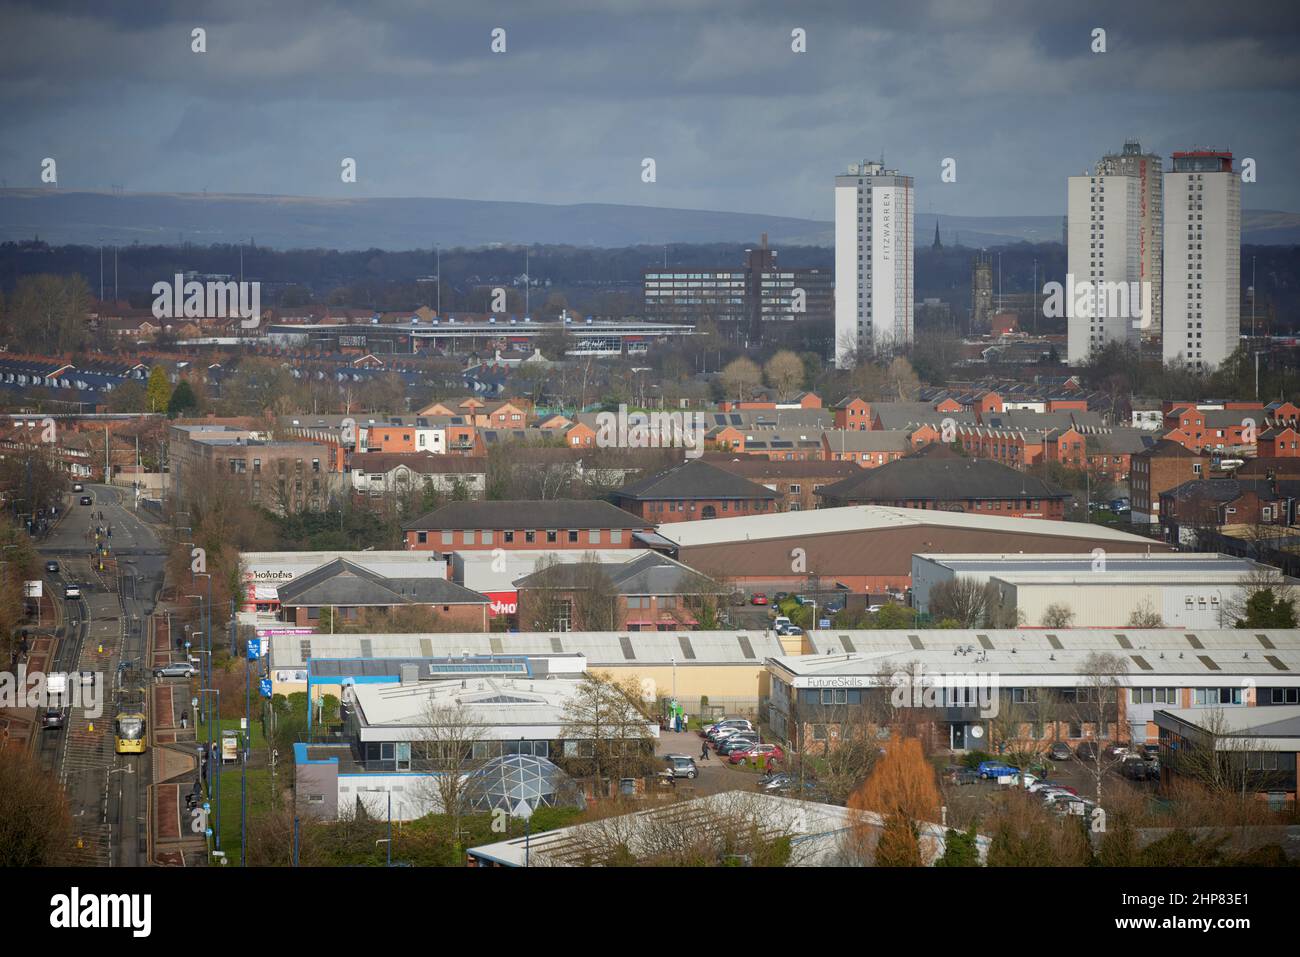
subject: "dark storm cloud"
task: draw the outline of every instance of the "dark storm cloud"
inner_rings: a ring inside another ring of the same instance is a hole
[[[37,185],[40,159],[57,158],[62,188],[104,188],[116,182],[141,191],[221,191],[343,196],[448,196],[565,203],[599,201],[829,217],[831,177],[850,161],[879,156],[916,176],[918,209],[956,214],[1060,213],[1066,178],[1133,136],[1161,154],[1202,143],[1256,158],[1261,175],[1244,197],[1247,207],[1300,210],[1300,193],[1290,169],[1297,150],[1300,14],[1293,3],[1065,4],[947,0],[905,3],[651,2],[366,3],[245,0],[202,5],[156,2],[98,5],[46,1],[0,5],[0,175],[11,185]],[[358,159],[359,183],[341,184],[338,165],[344,156]],[[190,30],[200,25],[208,32],[208,54],[190,52]],[[489,31],[508,30],[508,53],[489,53]],[[790,52],[792,28],[808,30],[808,54]],[[958,183],[939,183],[943,158],[958,160]],[[641,159],[656,159],[658,183],[640,182]],[[1107,53],[1089,52],[1094,27],[1107,30]]]

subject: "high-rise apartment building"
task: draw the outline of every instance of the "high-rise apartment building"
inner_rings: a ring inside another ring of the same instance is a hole
[[[1173,169],[1163,175],[1164,209],[1164,303],[1163,358],[1167,362],[1180,358],[1196,369],[1216,368],[1238,347],[1240,331],[1241,184],[1229,151],[1198,150],[1173,153]]]
[[[1150,323],[1148,317],[1140,314],[1143,304],[1140,281],[1140,208],[1138,179],[1131,175],[1097,173],[1073,176],[1068,179],[1068,208],[1067,281],[1064,293],[1067,320],[1067,360],[1071,366],[1085,362],[1091,353],[1114,341],[1136,345],[1141,327]]]
[[[1143,339],[1159,339],[1162,326],[1162,301],[1163,169],[1160,156],[1152,153],[1143,153],[1139,141],[1132,140],[1125,142],[1121,153],[1105,155],[1095,169],[1099,175],[1129,175],[1138,181],[1138,281],[1150,282],[1151,305],[1150,314],[1146,325],[1138,331]]]
[[[832,316],[834,291],[832,272],[827,268],[801,267],[782,267],[777,264],[777,251],[770,249],[764,233],[758,248],[746,249],[744,267],[651,267],[643,270],[643,290],[646,318],[653,321],[698,323],[706,321],[743,324],[743,333],[753,344],[761,341],[768,323],[779,321],[789,322],[830,323]]]
[[[860,353],[883,353],[913,340],[914,278],[913,233],[914,229],[913,178],[884,168],[883,163],[866,161],[848,166],[848,172],[835,178],[835,363],[842,368],[852,366]]]

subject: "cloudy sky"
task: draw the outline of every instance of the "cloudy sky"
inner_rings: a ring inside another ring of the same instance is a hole
[[[726,0],[541,0],[420,3],[413,0],[229,0],[224,3],[0,1],[0,177],[10,186],[38,186],[42,158],[55,157],[61,189],[266,193],[323,196],[426,196],[564,203],[610,202],[831,218],[832,177],[854,159],[879,158],[917,177],[917,211],[970,215],[1061,214],[1066,180],[1132,136],[1160,154],[1206,144],[1256,159],[1259,180],[1243,194],[1246,208],[1300,211],[1295,159],[1300,152],[1300,5],[1294,2],[1046,3],[1041,0],[900,0],[896,2],[730,2]],[[357,183],[340,182],[342,158],[357,160]],[[945,157],[957,160],[957,183],[939,181]],[[207,53],[191,52],[191,30],[206,29]],[[506,53],[490,52],[491,31],[505,29]],[[806,30],[807,53],[792,52],[791,30]],[[657,183],[641,182],[642,159],[656,162]],[[1106,53],[1091,51],[1093,29],[1106,30]]]

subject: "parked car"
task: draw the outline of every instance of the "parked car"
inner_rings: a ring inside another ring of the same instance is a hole
[[[693,779],[697,777],[698,769],[692,756],[679,754],[669,754],[663,756],[667,767],[674,777]]]
[[[978,776],[983,779],[988,779],[1020,774],[1020,769],[999,761],[991,760],[982,762],[978,765],[977,772]]]
[[[707,727],[703,733],[703,736],[708,737],[713,736],[715,732],[743,730],[753,730],[753,725],[748,719],[742,718],[728,718],[717,722]]]
[[[760,744],[757,735],[746,734],[732,735],[718,744],[716,750],[720,756],[728,756],[735,751],[742,751]]]
[[[1069,793],[1077,793],[1073,788],[1056,782],[1052,782],[1044,780],[1037,780],[1027,786],[1027,790],[1032,793],[1057,791]]]
[[[1048,757],[1054,761],[1068,761],[1072,756],[1072,752],[1068,745],[1062,742],[1055,742],[1048,748]]]
[[[706,741],[716,749],[722,744],[730,739],[737,737],[758,739],[757,732],[749,729],[731,728],[724,728],[707,736]]]
[[[191,678],[196,672],[194,666],[188,662],[173,662],[153,669],[153,674],[156,679],[181,677],[186,678]]]
[[[797,784],[797,775],[787,771],[763,772],[758,781],[758,787],[763,790],[772,791]]]
[[[1081,743],[1075,748],[1075,756],[1081,760],[1095,760],[1098,754],[1098,747],[1096,743],[1091,741],[1086,741]]]
[[[943,776],[944,780],[955,785],[966,785],[978,783],[979,775],[974,769],[961,765],[950,765],[944,768]]]
[[[764,763],[770,758],[778,762],[784,761],[785,755],[783,749],[777,744],[756,744],[748,748],[738,748],[729,752],[728,756],[729,762],[734,764],[755,758]]]
[[[789,592],[780,591],[782,592],[777,592],[772,596],[772,600],[776,603],[779,603],[789,597]]]
[[[1110,757],[1121,757],[1130,753],[1130,749],[1127,744],[1115,742],[1109,745],[1105,748],[1105,754]]]
[[[765,593],[759,592],[754,592],[751,598],[751,604],[757,606],[764,606],[768,604],[768,599]]]
[[[872,604],[866,607],[867,613],[872,614],[878,613],[882,608],[883,606],[879,604]]]
[[[1147,760],[1158,760],[1160,755],[1160,745],[1153,743],[1140,745],[1139,751],[1140,755]]]
[[[52,560],[45,563],[45,571],[52,574],[58,574],[60,570],[60,564],[56,561]]]
[[[1140,757],[1135,755],[1122,761],[1119,767],[1120,774],[1126,778],[1136,781],[1145,781],[1155,776],[1149,763]]]
[[[772,626],[774,629],[779,631],[782,628],[791,625],[792,623],[791,619],[787,616],[783,615],[778,615],[773,619]]]
[[[746,604],[746,597],[743,591],[737,590],[731,594],[731,604],[734,606],[742,606]]]
[[[777,629],[777,634],[780,636],[795,636],[804,634],[803,629],[798,626],[791,624],[789,625],[784,625]]]

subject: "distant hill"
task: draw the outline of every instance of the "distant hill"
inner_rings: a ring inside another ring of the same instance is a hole
[[[51,244],[117,244],[234,243],[252,238],[258,246],[274,248],[393,249],[430,248],[435,241],[445,247],[532,243],[605,247],[674,243],[754,242],[765,231],[773,245],[833,245],[833,227],[831,222],[757,214],[606,204],[557,205],[434,198],[385,198],[339,199],[241,194],[172,194],[77,192],[54,189],[0,189],[0,241],[39,238]],[[965,217],[919,212],[916,217],[916,245],[930,245],[937,219],[944,245],[988,246],[1019,242],[1061,242],[1062,219],[1058,216]],[[1244,242],[1264,244],[1300,244],[1300,214],[1274,211],[1244,211]]]

